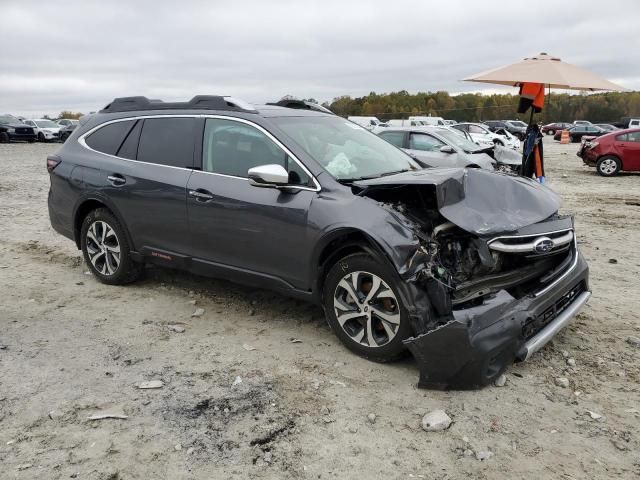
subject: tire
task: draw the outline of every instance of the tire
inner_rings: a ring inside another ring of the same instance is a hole
[[[9,143],[10,139],[10,138],[7,132],[0,132],[0,143]]]
[[[38,134],[38,141],[42,142],[46,142],[45,141],[44,133],[43,135],[40,131]]]
[[[340,340],[349,350],[365,358],[379,362],[389,362],[404,356],[406,349],[402,341],[412,336],[412,330],[407,311],[398,293],[400,280],[395,272],[383,262],[378,261],[369,255],[359,253],[347,256],[335,263],[329,270],[324,281],[323,296],[323,304],[329,325]],[[373,295],[368,303],[367,295]],[[359,298],[355,301],[354,294]]]
[[[621,168],[621,164],[619,159],[613,156],[604,156],[599,159],[596,164],[596,169],[598,173],[602,176],[606,177],[610,177],[614,176],[618,174]]]
[[[125,231],[112,213],[104,208],[99,208],[88,213],[83,221],[81,231],[81,247],[85,261],[94,276],[102,283],[113,285],[121,285],[133,282],[139,278],[143,272],[144,265],[133,261],[130,257],[130,248]]]

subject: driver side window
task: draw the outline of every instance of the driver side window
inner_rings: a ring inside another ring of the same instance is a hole
[[[445,144],[431,135],[425,134],[412,133],[410,136],[409,148],[411,149],[423,151],[437,151]]]
[[[284,152],[280,147],[261,131],[250,125],[235,121],[223,119],[206,119],[203,142],[202,165],[202,171],[237,177],[247,178],[249,169],[258,166],[270,164],[282,165],[289,173],[289,184],[307,186],[311,184],[311,180],[301,167]]]

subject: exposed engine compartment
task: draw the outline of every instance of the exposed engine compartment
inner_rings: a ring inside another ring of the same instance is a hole
[[[569,247],[543,255],[510,254],[492,250],[488,244],[493,237],[479,236],[466,231],[444,218],[438,209],[434,187],[429,185],[403,185],[369,190],[365,195],[381,203],[383,207],[395,215],[400,214],[418,238],[420,246],[411,261],[422,265],[416,276],[416,281],[427,290],[434,308],[441,319],[448,316],[453,309],[463,309],[482,304],[483,300],[503,289],[518,299],[539,287],[541,281],[550,281],[553,272],[559,268],[571,253]]]

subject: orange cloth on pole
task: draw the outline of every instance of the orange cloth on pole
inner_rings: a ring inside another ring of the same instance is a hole
[[[534,148],[534,168],[535,176],[538,178],[542,177],[543,175],[542,167],[542,163],[538,146],[536,145]]]
[[[539,83],[524,82],[520,84],[520,99],[518,113],[525,113],[531,106],[534,110],[534,112],[540,112],[544,105],[544,85]]]

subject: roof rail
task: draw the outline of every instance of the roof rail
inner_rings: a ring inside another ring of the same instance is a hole
[[[292,99],[284,99],[277,102],[266,103],[267,105],[278,106],[287,108],[298,109],[303,109],[317,111],[325,113],[334,114],[334,113],[325,107],[318,104],[302,100]]]
[[[258,113],[253,106],[241,100],[226,96],[199,95],[186,102],[166,102],[156,99],[152,99],[142,96],[122,97],[116,98],[102,109],[99,113],[127,112],[145,110],[175,110],[179,109],[188,110],[216,110],[237,111],[251,113]]]

